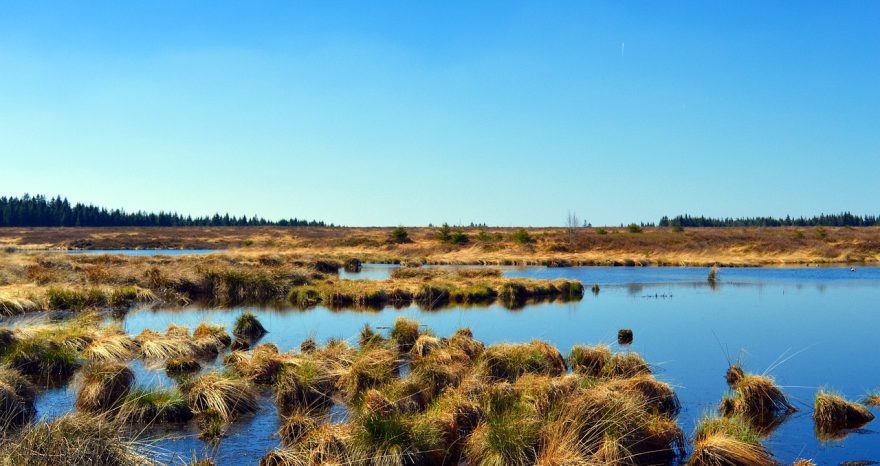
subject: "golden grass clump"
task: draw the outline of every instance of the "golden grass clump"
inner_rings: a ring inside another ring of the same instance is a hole
[[[13,389],[14,393],[25,400],[32,402],[36,399],[37,389],[29,380],[15,369],[8,367],[0,366],[0,382],[7,385]]]
[[[467,328],[458,329],[453,336],[449,338],[448,344],[450,348],[453,348],[463,352],[472,360],[480,356],[485,349],[485,345],[481,342],[474,339],[471,329]]]
[[[770,377],[751,374],[745,374],[736,381],[733,395],[727,397],[722,401],[720,409],[724,416],[742,415],[763,424],[774,418],[798,411],[787,399],[785,395]]]
[[[239,338],[258,339],[266,334],[267,331],[254,314],[249,312],[245,312],[236,319],[233,329],[233,334]]]
[[[128,366],[122,363],[104,362],[94,362],[85,366],[79,375],[82,380],[78,380],[79,390],[76,401],[76,408],[93,413],[105,412],[116,409],[129,392],[134,381],[134,374]]]
[[[606,363],[611,359],[612,355],[610,348],[604,345],[591,346],[575,345],[572,348],[568,358],[569,363],[573,371],[580,374],[592,377],[598,377],[603,373]]]
[[[289,355],[280,354],[277,347],[272,344],[265,344],[255,347],[250,358],[241,359],[235,366],[236,369],[240,374],[256,384],[274,384],[285,363],[291,359]]]
[[[47,385],[56,385],[67,381],[81,365],[76,351],[69,347],[38,335],[29,335],[18,339],[0,358],[2,362],[40,384]]]
[[[320,410],[330,406],[336,387],[336,379],[330,367],[323,361],[315,357],[301,357],[286,363],[278,376],[275,388],[275,403],[281,413],[293,412],[298,409],[305,410]]]
[[[416,340],[410,352],[414,358],[425,358],[433,351],[442,347],[440,339],[428,334],[422,334]]]
[[[815,465],[817,464],[810,460],[804,459],[797,459],[792,464],[792,466],[817,466]]]
[[[289,277],[283,276],[283,272],[267,267],[253,268],[236,264],[204,270],[201,274],[201,282],[198,287],[201,294],[221,303],[262,302],[283,297],[288,286],[295,282],[307,280],[294,271]]]
[[[14,345],[17,339],[13,331],[7,328],[0,328],[0,353],[5,352],[9,348]]]
[[[556,377],[534,374],[524,374],[512,385],[519,397],[533,406],[543,416],[555,409],[578,390],[580,384],[579,377],[572,375],[567,375],[560,377]]]
[[[246,351],[250,349],[250,345],[245,339],[237,338],[231,343],[230,348],[233,352],[242,351]]]
[[[240,366],[246,364],[249,359],[249,355],[244,351],[233,350],[229,353],[225,355],[222,362],[224,367],[236,372],[240,371]]]
[[[225,347],[220,340],[212,336],[194,338],[191,342],[196,356],[202,359],[209,360],[213,360]]]
[[[373,348],[360,353],[349,366],[342,373],[338,381],[338,385],[345,393],[349,400],[357,400],[364,391],[387,383],[398,376],[400,363],[398,355],[396,351],[383,348]]]
[[[426,453],[435,449],[438,436],[432,425],[427,423],[415,423],[411,417],[396,410],[395,405],[377,390],[370,390],[365,394],[363,403],[350,422],[351,433],[348,445],[351,459],[360,464],[379,466],[413,464],[425,464]]]
[[[200,376],[187,386],[188,396],[188,403],[193,413],[203,415],[214,412],[222,421],[229,421],[237,415],[256,411],[258,407],[255,390],[244,380],[225,376],[215,372],[211,372]]]
[[[166,330],[166,335],[169,336],[186,338],[190,337],[190,330],[188,327],[175,324],[171,323]]]
[[[347,424],[337,424],[323,423],[305,434],[296,445],[286,448],[275,449],[267,453],[260,461],[259,466],[331,466],[353,464],[365,464],[359,461],[354,461],[350,452],[351,435],[350,428]],[[381,460],[381,456],[376,458]]]
[[[0,367],[0,434],[4,433],[11,428],[17,428],[29,422],[34,416],[36,412],[35,408],[36,388],[23,376],[13,369],[5,367]]]
[[[401,316],[395,320],[390,332],[390,336],[397,344],[401,352],[405,353],[410,351],[420,335],[418,322],[408,318]]]
[[[638,353],[630,352],[624,353],[615,353],[610,357],[601,371],[600,376],[607,378],[632,378],[640,375],[651,374],[651,369],[647,363]]]
[[[558,376],[566,371],[566,364],[561,354],[557,349],[545,342],[536,340],[529,343],[517,344],[497,344],[487,347],[479,359],[479,368],[483,374],[493,379],[503,379],[512,382],[525,373],[531,373]]]
[[[434,464],[458,464],[468,439],[476,428],[485,418],[485,410],[479,402],[464,395],[461,390],[447,390],[429,406],[424,413],[416,416],[413,421],[417,423],[428,423],[430,426],[419,426],[423,429],[430,429],[440,442],[431,453],[431,459],[441,456]]]
[[[702,420],[698,426],[694,442],[694,449],[687,463],[688,466],[777,466],[778,463],[764,446],[760,444],[758,434],[751,429],[750,421],[740,416],[730,417],[712,417]]]
[[[862,427],[874,419],[874,415],[862,405],[848,401],[839,395],[820,389],[816,397],[813,417],[815,422],[817,432],[822,437],[831,437],[836,433],[844,430]]]
[[[365,349],[371,346],[382,346],[387,341],[384,337],[378,333],[368,324],[364,324],[359,334],[359,346],[361,349]]]
[[[138,451],[135,443],[125,437],[116,424],[109,422],[102,417],[82,414],[69,414],[49,421],[43,421],[26,426],[12,438],[0,445],[0,461],[5,465],[42,465],[65,466],[100,465],[115,466],[143,466],[157,464]]]
[[[83,356],[87,359],[94,361],[122,362],[132,359],[138,349],[138,343],[131,339],[128,335],[120,334],[115,334],[99,338],[91,342],[83,351]]]
[[[197,372],[201,369],[201,366],[195,358],[188,356],[180,356],[169,359],[166,363],[165,368],[168,373],[176,375]]]
[[[136,388],[130,391],[120,406],[115,418],[125,424],[152,424],[163,425],[169,423],[182,423],[191,419],[193,414],[187,403],[187,398],[177,390],[148,389]]]
[[[282,444],[289,447],[297,444],[307,434],[318,427],[319,421],[313,411],[305,410],[296,410],[287,415],[276,435],[281,439]]]
[[[641,374],[631,378],[619,379],[614,379],[608,382],[608,387],[613,390],[638,393],[644,398],[647,407],[649,411],[656,412],[668,417],[673,418],[678,415],[681,407],[679,400],[675,392],[670,385],[660,381],[649,375],[645,374]]]
[[[417,390],[414,395],[427,402],[439,395],[446,389],[457,387],[471,370],[471,359],[463,352],[452,347],[437,348],[426,356],[413,361],[410,376],[407,378]]]
[[[683,451],[684,435],[673,419],[655,412],[642,394],[636,391],[621,391],[608,384],[600,384],[576,393],[562,404],[561,414],[551,422],[547,429],[545,453],[542,457],[542,464],[558,464],[562,461],[575,461],[575,464],[610,464],[633,465],[666,464]]]
[[[476,427],[468,438],[463,453],[468,464],[491,465],[509,465],[524,466],[533,464],[538,454],[541,441],[542,422],[538,412],[530,404],[520,401],[509,386],[502,389],[493,389],[486,395],[489,399],[485,417]]]
[[[40,311],[41,307],[35,300],[20,296],[5,296],[0,293],[0,315],[8,316],[19,315],[28,312]]]
[[[227,347],[231,344],[232,340],[230,336],[227,332],[224,326],[212,324],[203,321],[197,326],[193,332],[193,336],[196,340],[203,338],[214,338],[223,347]]]
[[[135,341],[139,343],[142,357],[149,360],[166,360],[176,357],[194,357],[197,353],[197,349],[190,338],[174,335],[163,335],[151,330],[147,329],[135,338]]]
[[[185,466],[217,466],[216,462],[212,458],[208,457],[200,458],[193,453],[193,458]]]

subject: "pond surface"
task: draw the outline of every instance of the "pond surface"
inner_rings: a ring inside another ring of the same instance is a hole
[[[547,340],[565,353],[575,344],[605,343],[620,351],[615,339],[619,328],[632,328],[636,339],[629,349],[643,355],[655,367],[658,378],[672,384],[683,402],[680,424],[689,435],[700,417],[715,410],[727,387],[723,377],[730,361],[740,360],[748,371],[773,375],[799,409],[764,443],[786,464],[798,457],[812,458],[819,464],[839,464],[846,461],[880,461],[880,420],[836,442],[820,443],[815,436],[811,417],[814,395],[820,387],[832,388],[850,399],[861,400],[871,389],[880,388],[880,363],[875,342],[880,322],[880,268],[771,268],[720,269],[717,287],[708,286],[706,268],[658,268],[592,267],[575,268],[505,267],[505,275],[536,278],[576,278],[589,287],[598,282],[601,291],[576,303],[542,303],[511,311],[500,305],[480,307],[453,307],[428,312],[415,307],[369,312],[351,310],[335,311],[320,307],[308,310],[249,307],[223,309],[133,310],[122,320],[127,333],[136,334],[147,328],[162,330],[172,323],[194,327],[204,319],[230,326],[244,310],[254,312],[270,332],[262,341],[276,343],[282,351],[296,348],[309,335],[322,342],[336,336],[356,343],[359,330],[366,322],[375,327],[389,327],[399,314],[415,318],[443,337],[463,326],[472,327],[475,337],[487,343]],[[261,412],[238,421],[216,449],[218,464],[256,464],[265,452],[279,443],[271,434],[278,429],[278,419],[270,400],[265,398]],[[177,433],[174,439],[155,441],[155,448],[185,457],[207,450],[194,429]],[[48,392],[39,399],[40,414],[52,416],[69,410],[73,394],[63,389]],[[139,383],[170,384],[163,374],[135,365]],[[388,274],[378,267],[360,273]]]
[[[137,256],[151,256],[162,255],[175,256],[186,255],[207,254],[219,251],[212,249],[96,249],[94,250],[66,250],[61,252],[71,255],[114,255]]]

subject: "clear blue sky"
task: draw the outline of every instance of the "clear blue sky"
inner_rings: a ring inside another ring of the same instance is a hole
[[[495,225],[560,225],[570,208],[594,224],[649,221],[683,212],[718,216],[808,214],[846,210],[876,214],[880,207],[880,1],[521,2],[153,1],[0,2],[0,194],[41,193],[131,210],[172,210],[192,214],[226,212],[270,217],[309,217],[350,225],[378,225],[485,222]]]

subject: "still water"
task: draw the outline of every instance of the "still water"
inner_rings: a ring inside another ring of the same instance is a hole
[[[498,305],[483,307],[454,307],[426,312],[414,306],[400,310],[389,308],[379,312],[335,311],[320,307],[308,310],[247,307],[224,309],[133,310],[122,319],[126,332],[136,334],[147,328],[162,330],[172,323],[194,327],[203,320],[226,324],[228,329],[244,310],[254,312],[270,332],[262,341],[276,343],[282,351],[296,348],[309,335],[320,341],[339,336],[355,344],[359,330],[366,322],[375,327],[389,327],[399,314],[415,318],[443,337],[463,326],[472,327],[475,337],[487,343],[547,340],[565,352],[574,344],[607,343],[617,350],[616,335],[619,328],[633,328],[636,341],[627,349],[641,353],[654,367],[658,377],[674,386],[684,406],[678,421],[689,434],[699,417],[714,410],[727,388],[723,375],[730,361],[739,360],[749,371],[773,375],[799,409],[765,443],[780,460],[789,463],[798,457],[812,458],[819,464],[838,464],[848,461],[880,461],[880,438],[873,423],[837,442],[821,443],[815,437],[811,415],[814,396],[819,387],[831,388],[851,399],[862,399],[871,389],[880,388],[880,361],[875,342],[880,320],[880,268],[763,268],[721,269],[716,287],[707,285],[705,268],[556,268],[504,268],[506,276],[541,278],[576,278],[589,289],[594,282],[601,286],[598,295],[588,293],[580,303],[539,303],[513,311]],[[187,459],[194,452],[213,451],[219,464],[256,464],[263,453],[279,443],[272,435],[280,426],[274,409],[267,396],[258,414],[237,421],[225,439],[212,449],[197,439],[195,429],[176,433],[176,438],[156,440],[152,449]],[[65,388],[48,392],[39,399],[39,415],[54,416],[71,409],[73,394]],[[151,371],[136,363],[138,383],[172,385],[160,371]],[[388,266],[369,266],[362,271],[376,280],[388,275]]]
[[[206,254],[219,251],[212,249],[97,249],[95,250],[65,250],[64,253],[71,255],[113,255],[136,256],[148,256],[165,255],[172,256],[187,255]]]

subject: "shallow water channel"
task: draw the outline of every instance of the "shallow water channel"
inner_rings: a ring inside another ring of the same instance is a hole
[[[816,439],[811,417],[814,395],[820,387],[830,388],[851,399],[861,399],[872,389],[880,388],[880,360],[875,343],[880,320],[880,268],[757,268],[721,269],[716,287],[708,286],[706,268],[575,267],[571,268],[511,267],[503,269],[506,276],[541,278],[574,278],[582,281],[588,290],[582,302],[533,304],[514,311],[497,304],[484,307],[453,307],[429,311],[413,306],[402,309],[387,308],[381,311],[335,310],[319,307],[310,310],[245,307],[228,308],[134,309],[121,319],[127,333],[135,335],[148,328],[162,331],[171,323],[193,327],[203,320],[225,324],[230,331],[233,321],[245,310],[254,312],[270,332],[260,342],[273,342],[283,351],[298,348],[301,341],[311,335],[321,342],[337,336],[356,344],[358,331],[366,323],[378,328],[390,326],[399,314],[415,318],[442,337],[465,325],[473,328],[474,336],[485,343],[547,340],[565,353],[575,344],[607,343],[614,349],[640,352],[654,367],[659,379],[673,384],[684,406],[678,421],[689,435],[699,417],[714,410],[727,389],[724,375],[730,361],[739,359],[748,371],[773,375],[801,411],[789,417],[765,443],[780,460],[789,463],[798,457],[812,458],[819,464],[838,464],[848,461],[880,461],[880,438],[875,431],[878,420],[838,441],[823,443]],[[219,464],[256,464],[264,453],[279,443],[272,435],[280,425],[270,397],[263,397],[259,413],[239,419],[219,445],[211,446],[199,440],[195,429],[170,433],[166,439],[156,432],[143,434],[155,452],[188,459],[192,452],[213,451]],[[38,400],[38,416],[56,416],[71,410],[74,394],[67,388],[46,391]],[[172,385],[162,370],[150,370],[135,361],[138,383],[146,385]],[[368,265],[361,274],[366,279],[385,279],[391,266]],[[633,329],[636,341],[625,349],[616,344],[617,330],[624,327]],[[594,282],[601,286],[598,295],[588,291]]]

